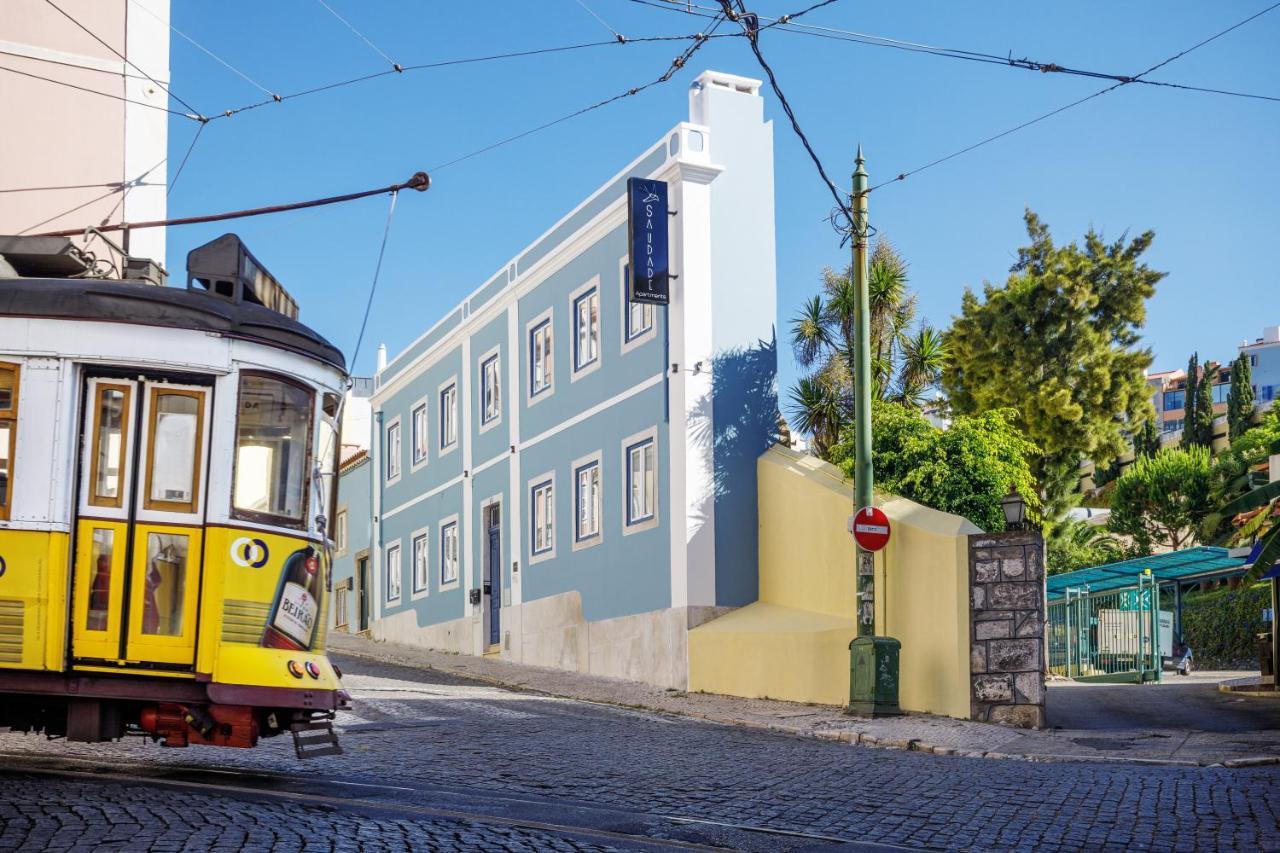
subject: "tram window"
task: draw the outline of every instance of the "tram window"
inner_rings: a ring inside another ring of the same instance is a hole
[[[94,455],[91,461],[93,487],[90,499],[91,505],[117,507],[122,506],[123,478],[123,453],[127,440],[127,424],[130,401],[130,390],[129,386],[99,385],[97,392],[95,420]]]
[[[18,411],[18,389],[19,369],[17,365],[0,363],[0,519],[8,519],[11,504],[13,473],[13,462],[16,450],[16,427]]]
[[[92,530],[91,556],[93,568],[92,585],[90,589],[86,625],[86,630],[97,631],[107,631],[108,624],[111,578],[114,550],[114,531],[108,528]]]
[[[280,379],[256,374],[245,374],[241,376],[233,498],[233,509],[239,514],[267,516],[300,523],[305,515],[313,415],[313,393],[306,388]]]
[[[146,635],[182,636],[183,625],[188,547],[187,535],[149,533],[147,547],[147,565],[143,599],[142,633]]]
[[[190,512],[196,511],[203,397],[199,392],[154,388],[152,392],[146,499],[146,509]]]

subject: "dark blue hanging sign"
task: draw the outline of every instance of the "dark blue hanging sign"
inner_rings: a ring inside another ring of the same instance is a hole
[[[668,185],[663,181],[629,178],[628,185],[629,239],[630,243],[627,293],[629,301],[665,305],[669,304],[668,211]]]

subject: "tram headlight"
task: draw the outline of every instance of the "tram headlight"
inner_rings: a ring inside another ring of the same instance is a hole
[[[302,664],[295,660],[290,660],[287,665],[290,674],[299,679],[303,678],[304,670]]]
[[[319,679],[320,675],[320,668],[314,661],[307,661],[305,665],[306,672],[314,679]]]

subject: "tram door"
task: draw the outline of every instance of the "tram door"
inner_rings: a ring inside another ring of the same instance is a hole
[[[126,379],[99,377],[87,379],[84,412],[80,435],[82,452],[74,566],[72,656],[81,665],[139,666],[156,669],[189,669],[194,663],[201,564],[210,401],[208,387],[164,382],[145,377]]]

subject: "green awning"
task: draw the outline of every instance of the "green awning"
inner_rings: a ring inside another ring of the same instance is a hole
[[[1067,589],[1088,587],[1090,592],[1122,589],[1137,586],[1138,576],[1149,570],[1162,584],[1244,573],[1247,560],[1243,557],[1232,557],[1224,547],[1199,546],[1172,552],[1107,564],[1050,576],[1047,580],[1047,595],[1050,600],[1063,596]]]

